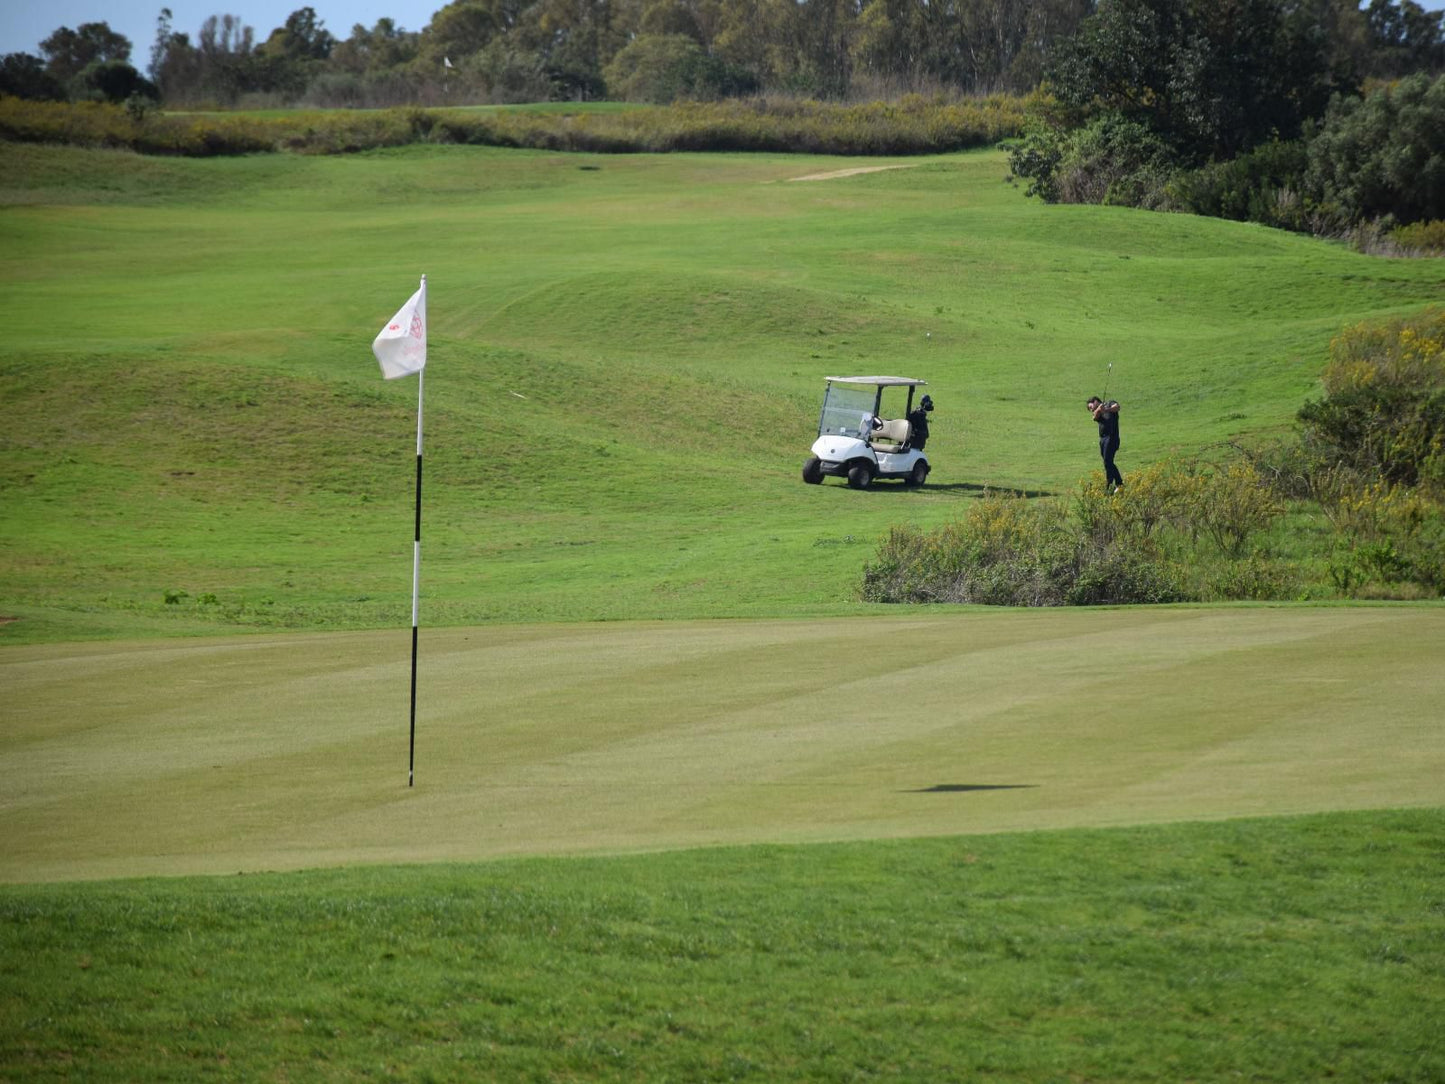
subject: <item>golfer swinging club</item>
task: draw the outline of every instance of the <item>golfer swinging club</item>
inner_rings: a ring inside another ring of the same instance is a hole
[[[1123,487],[1123,478],[1114,461],[1114,457],[1120,447],[1119,424],[1118,420],[1119,402],[1112,400],[1106,402],[1093,395],[1086,404],[1098,426],[1100,452],[1106,472],[1106,480],[1112,493]]]

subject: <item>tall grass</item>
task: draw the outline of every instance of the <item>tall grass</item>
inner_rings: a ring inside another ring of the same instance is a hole
[[[532,110],[395,109],[377,112],[338,110],[255,115],[130,113],[121,107],[97,103],[49,103],[0,97],[0,139],[130,149],[141,153],[204,156],[287,150],[308,153],[343,153],[422,141],[567,151],[619,153],[690,151],[747,151],[863,155],[934,154],[991,145],[1020,131],[1022,100],[1005,96],[962,101],[913,95],[896,102],[847,105],[783,99],[735,100],[620,110]]]

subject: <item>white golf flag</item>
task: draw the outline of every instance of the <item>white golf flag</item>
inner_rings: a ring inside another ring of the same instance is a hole
[[[426,362],[426,279],[423,275],[420,287],[373,340],[373,351],[387,380],[421,372]]]

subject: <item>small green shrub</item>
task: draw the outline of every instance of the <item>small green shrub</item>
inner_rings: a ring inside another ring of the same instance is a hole
[[[1187,496],[1190,503],[1189,520],[1192,527],[1208,535],[1225,555],[1236,558],[1243,556],[1250,540],[1283,513],[1283,507],[1256,468],[1247,460],[1195,475]]]
[[[1445,219],[1428,220],[1394,228],[1390,234],[1390,239],[1402,249],[1422,255],[1445,256]]]
[[[1323,499],[1323,504],[1337,531],[1338,542],[1330,566],[1331,579],[1342,592],[1351,595],[1372,584],[1416,583],[1436,594],[1445,593],[1445,508],[1420,490],[1379,482],[1366,485],[1340,488]]]
[[[971,507],[964,518],[927,533],[913,526],[894,528],[880,545],[874,561],[865,566],[861,597],[870,602],[951,602],[993,605],[1038,606],[1108,604],[1177,601],[1184,598],[1177,579],[1148,539],[1113,530],[1085,529],[1069,517],[1066,503],[1058,501],[1033,501],[1017,496],[987,495]]]
[[[1300,576],[1297,568],[1291,564],[1256,554],[1247,558],[1213,563],[1199,579],[1197,597],[1203,601],[1259,601],[1294,599],[1300,592]]]
[[[1170,189],[1173,200],[1181,209],[1197,214],[1258,223],[1293,230],[1309,229],[1309,209],[1301,194],[1308,165],[1307,144],[1302,140],[1285,141],[1271,140],[1236,158],[1215,162],[1176,177]]]
[[[1445,481],[1445,309],[1436,308],[1412,319],[1355,325],[1331,342],[1331,359],[1323,378],[1325,398],[1305,403],[1298,414],[1306,450],[1322,469],[1347,469],[1363,479],[1379,479],[1391,485],[1435,487]]]
[[[1167,191],[1175,169],[1173,155],[1162,140],[1143,125],[1113,112],[1092,118],[1085,126],[1068,131],[1042,117],[1033,117],[1025,128],[1022,142],[1011,150],[1010,165],[1015,175],[1031,180],[1027,192],[1051,202],[1112,204],[1156,208],[1168,205]]]

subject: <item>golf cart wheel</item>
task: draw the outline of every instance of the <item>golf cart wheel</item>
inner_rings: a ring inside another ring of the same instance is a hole
[[[873,478],[872,468],[866,464],[857,464],[849,469],[847,477],[850,487],[857,489],[866,489],[871,485]]]
[[[805,463],[802,470],[802,477],[804,482],[810,484],[820,484],[823,480],[821,461],[818,457],[810,457]]]
[[[924,460],[920,460],[914,466],[905,481],[906,485],[912,487],[924,485],[930,469],[928,463]]]

